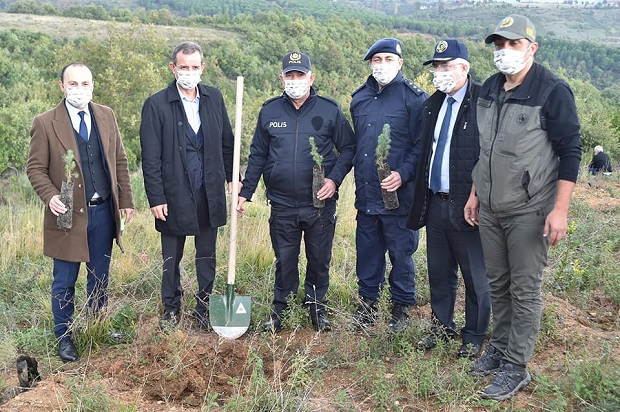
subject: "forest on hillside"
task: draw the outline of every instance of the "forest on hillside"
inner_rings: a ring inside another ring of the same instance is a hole
[[[374,12],[367,7],[353,7],[347,1],[334,2],[326,0],[126,0],[121,3],[130,7],[114,7],[115,1],[96,1],[86,6],[77,0],[56,1],[36,0],[0,0],[0,8],[10,13],[21,13],[60,16],[111,21],[139,21],[146,24],[164,25],[219,26],[228,23],[238,15],[255,16],[259,13],[281,12],[297,19],[304,19],[309,16],[324,25],[334,18],[358,22],[365,27],[376,26],[406,34],[417,33],[440,37],[452,37],[480,41],[484,33],[505,15],[515,12],[515,8],[505,3],[494,3],[488,6],[483,5],[456,7],[441,3],[429,3],[429,7],[414,14],[402,14],[391,16],[381,12]],[[550,26],[556,12],[547,9],[542,16],[538,10],[525,8],[516,12],[529,15],[538,28],[540,44],[545,44],[538,55],[554,69],[565,68],[570,76],[590,81],[600,89],[612,86],[620,80],[620,71],[615,63],[620,60],[620,35],[616,22],[620,14],[618,10],[590,10],[579,13],[568,10],[557,16],[565,19],[563,28]],[[604,30],[608,36],[602,39],[579,41],[568,41],[568,31],[585,33],[589,29],[588,25]],[[405,5],[415,4],[419,7],[422,2],[403,1]],[[55,2],[64,6],[54,6]],[[304,33],[291,33],[298,36]],[[377,2],[381,4],[393,2]]]
[[[317,0],[288,0],[292,9],[264,11],[255,8],[266,2],[245,0],[224,1],[138,0],[141,5],[134,8],[104,8],[101,4],[60,6],[31,0],[0,1],[0,11],[67,17],[66,27],[71,28],[71,18],[109,21],[104,38],[97,36],[70,37],[61,33],[49,33],[39,27],[25,27],[19,30],[0,30],[0,172],[24,168],[29,140],[29,129],[33,116],[56,105],[61,96],[57,83],[60,68],[70,61],[83,61],[91,67],[95,77],[95,100],[115,109],[132,166],[136,167],[140,160],[138,132],[141,106],[145,98],[173,80],[167,66],[174,43],[187,39],[165,37],[169,26],[188,26],[222,30],[230,35],[216,40],[207,36],[192,39],[203,45],[207,67],[202,81],[222,89],[230,112],[234,103],[234,81],[237,76],[244,75],[246,84],[243,128],[244,150],[248,148],[255,121],[262,102],[282,92],[277,78],[281,57],[290,50],[302,50],[311,56],[317,77],[315,85],[319,93],[336,99],[347,113],[351,94],[370,74],[362,59],[369,45],[380,37],[399,36],[403,41],[405,63],[402,73],[432,92],[431,76],[421,63],[430,56],[436,39],[443,36],[462,36],[469,49],[473,80],[482,81],[495,72],[491,49],[480,41],[486,30],[455,22],[453,27],[425,22],[420,34],[401,35],[400,21],[361,9],[347,17],[321,15],[320,10],[334,7],[331,3]],[[620,50],[616,47],[552,38],[538,38],[542,45],[536,59],[567,79],[575,93],[582,124],[585,158],[594,145],[601,144],[616,158],[620,155],[620,73],[615,62],[620,61]],[[121,21],[133,22],[129,29],[117,25]],[[375,15],[381,24],[372,23]],[[231,11],[220,10],[227,4]],[[307,12],[311,4],[318,7]],[[282,2],[267,2],[278,6]]]

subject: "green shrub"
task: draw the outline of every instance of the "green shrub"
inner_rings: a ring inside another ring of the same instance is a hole
[[[620,409],[620,369],[617,364],[611,361],[610,357],[614,354],[610,350],[605,356],[599,360],[593,360],[577,361],[571,369],[567,378],[568,392],[574,394],[576,400],[580,403],[584,401],[589,405],[606,408],[603,410],[616,410]]]

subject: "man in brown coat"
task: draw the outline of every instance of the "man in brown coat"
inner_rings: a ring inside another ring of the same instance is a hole
[[[63,361],[75,361],[79,358],[76,348],[71,339],[71,325],[73,315],[75,286],[81,262],[86,262],[88,303],[90,313],[96,313],[104,307],[107,301],[108,276],[113,238],[123,251],[121,239],[121,219],[127,223],[131,220],[134,206],[126,156],[114,114],[111,108],[90,102],[94,85],[91,71],[83,63],[71,63],[62,69],[59,85],[65,97],[55,108],[35,117],[31,130],[30,151],[27,166],[27,175],[34,189],[46,206],[44,221],[44,254],[54,259],[51,293],[55,335],[59,342],[59,355]],[[68,208],[60,199],[60,190],[65,174],[65,156],[70,149],[74,153],[75,165],[72,169],[74,183],[73,194],[72,225],[71,229],[60,229],[57,224],[57,217],[68,212]]]

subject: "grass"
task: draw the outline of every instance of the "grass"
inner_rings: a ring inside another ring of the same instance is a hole
[[[484,401],[476,393],[485,383],[468,376],[469,361],[453,358],[459,341],[444,342],[428,354],[415,346],[429,324],[424,231],[420,232],[420,245],[416,253],[418,305],[426,307],[412,311],[412,327],[394,336],[387,335],[389,296],[385,292],[380,299],[380,323],[369,335],[360,335],[347,328],[356,304],[354,188],[350,174],[341,188],[328,303],[334,331],[309,337],[310,319],[302,304],[303,285],[285,318],[286,334],[273,336],[255,333],[268,318],[273,294],[274,258],[270,243],[268,225],[269,209],[260,190],[239,221],[237,260],[237,293],[253,297],[252,322],[244,342],[248,344],[246,365],[242,375],[228,378],[229,395],[213,391],[213,383],[221,378],[215,360],[204,359],[210,368],[208,390],[184,398],[204,411],[321,410],[324,402],[337,411],[375,410],[380,411],[443,410],[612,410],[620,408],[618,347],[619,339],[604,339],[603,331],[620,327],[618,316],[620,304],[620,273],[618,269],[620,241],[617,207],[595,208],[579,197],[573,202],[569,235],[559,246],[551,249],[544,287],[546,295],[554,298],[545,305],[534,361],[534,381],[528,394],[503,403]],[[160,308],[159,294],[161,270],[159,239],[149,212],[139,172],[132,175],[137,207],[134,221],[127,226],[123,239],[127,252],[123,254],[115,247],[112,260],[109,307],[101,318],[86,317],[84,272],[77,284],[74,336],[81,352],[99,356],[115,353],[122,358],[135,360],[137,366],[150,364],[139,349],[147,345],[164,346],[167,350],[153,367],[161,367],[164,378],[181,379],[197,364],[187,361],[188,354],[199,354],[200,342],[182,332],[163,336],[155,330]],[[0,237],[5,241],[0,256],[0,391],[10,387],[14,356],[19,350],[36,355],[44,377],[64,372],[56,353],[50,305],[51,259],[42,256],[42,207],[23,175],[14,175],[0,207]],[[138,398],[124,403],[112,397],[97,370],[92,370],[85,359],[83,370],[62,380],[69,393],[56,402],[65,411],[99,410],[140,411]],[[183,302],[182,325],[188,325],[196,284],[193,265],[193,243],[190,239],[182,265]],[[589,336],[568,334],[565,324],[572,308],[606,317],[592,318],[592,333],[602,332],[599,344],[587,343]],[[216,283],[214,293],[225,292],[229,230],[227,226],[219,230]],[[149,384],[134,377],[140,389],[140,397]],[[303,278],[305,259],[302,247],[300,270]],[[465,320],[458,310],[455,321],[461,326]],[[169,405],[179,405],[172,397],[162,400]],[[216,357],[226,355],[218,343]],[[548,360],[550,350],[559,357]]]

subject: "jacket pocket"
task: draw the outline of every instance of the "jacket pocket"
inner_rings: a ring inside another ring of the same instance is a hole
[[[268,188],[273,186],[275,179],[276,175],[277,177],[279,162],[275,161],[271,166],[271,168],[267,171],[266,172],[264,176],[265,180],[265,184]]]
[[[530,176],[529,171],[525,170],[522,174],[521,179],[521,185],[525,192],[527,198],[526,202],[530,202],[528,201],[531,200],[531,196],[529,191],[530,181]]]

